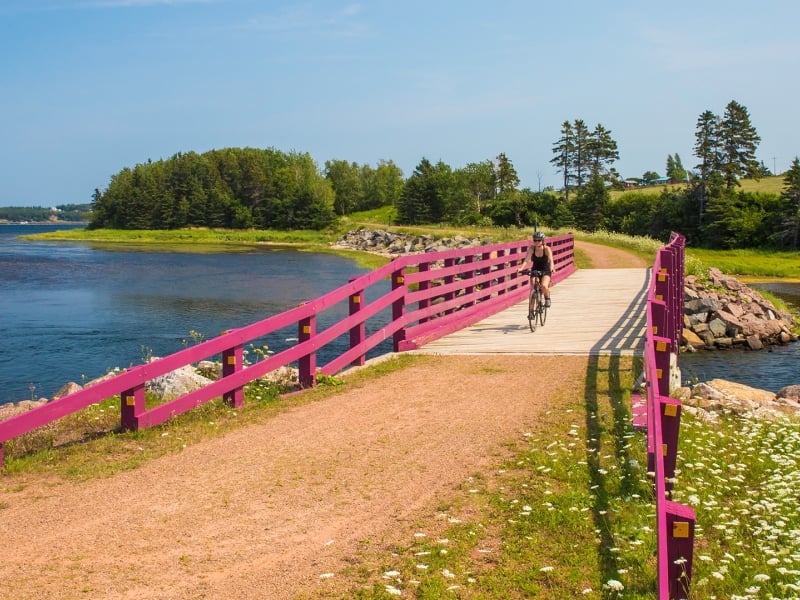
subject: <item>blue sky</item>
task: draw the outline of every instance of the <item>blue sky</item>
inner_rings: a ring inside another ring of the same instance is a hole
[[[618,143],[620,159],[615,166],[623,176],[640,176],[649,169],[664,174],[667,155],[678,153],[685,167],[694,167],[693,144],[697,117],[707,109],[721,116],[731,99],[745,105],[762,140],[756,155],[771,169],[785,170],[800,152],[800,77],[800,3],[795,0],[674,2],[487,0],[380,0],[364,2],[240,0],[0,0],[0,206],[32,206],[90,202],[94,188],[106,188],[111,176],[126,167],[183,152],[249,146],[310,153],[320,168],[331,158],[372,165],[392,159],[408,177],[423,157],[458,168],[505,153],[516,167],[523,187],[559,186],[559,176],[549,161],[563,121],[583,119],[590,128],[601,123]]]

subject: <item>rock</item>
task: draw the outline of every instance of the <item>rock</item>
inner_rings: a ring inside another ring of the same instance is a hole
[[[32,409],[47,403],[47,399],[41,399],[39,400],[23,400],[19,402],[0,405],[0,421],[8,419],[14,416],[28,411]]]
[[[781,399],[785,399],[800,403],[800,385],[790,385],[782,388],[776,393],[776,398]]]
[[[82,386],[74,382],[67,382],[53,395],[53,399],[61,398],[81,390]]]
[[[709,331],[717,338],[725,336],[728,330],[727,324],[719,318],[714,318],[709,322],[708,327]]]
[[[690,315],[700,313],[712,313],[721,309],[721,305],[718,299],[714,298],[701,298],[685,302],[685,308],[684,306],[685,313]]]
[[[213,381],[198,374],[192,366],[185,366],[181,368],[149,381],[146,385],[147,390],[155,394],[163,399],[169,399],[178,397],[201,388]]]
[[[739,414],[749,413],[754,416],[772,419],[784,418],[787,414],[795,417],[800,416],[800,385],[785,386],[777,394],[741,384],[720,379],[714,379],[707,382],[699,383],[692,388],[690,396],[687,400],[685,393],[681,396],[687,407],[691,407],[697,414],[712,415],[713,413],[732,412]]]
[[[705,346],[705,342],[695,333],[690,329],[684,328],[682,332],[682,340],[684,344],[694,348],[699,348]]]
[[[763,345],[760,339],[757,335],[751,335],[746,338],[748,347],[752,350],[759,350],[763,348]]]

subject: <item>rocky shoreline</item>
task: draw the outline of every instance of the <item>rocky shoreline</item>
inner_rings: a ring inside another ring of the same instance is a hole
[[[701,280],[694,276],[686,276],[684,284],[684,325],[682,335],[682,350],[690,352],[701,349],[716,350],[738,347],[751,350],[760,350],[766,346],[796,342],[798,337],[792,332],[796,324],[792,314],[780,311],[759,293],[733,277],[725,275],[715,268],[710,268],[707,279]]]

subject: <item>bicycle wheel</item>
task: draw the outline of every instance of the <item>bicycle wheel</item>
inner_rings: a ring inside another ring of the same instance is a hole
[[[540,297],[539,302],[539,321],[542,326],[544,326],[546,321],[547,313],[547,307],[546,302],[543,297]]]
[[[535,331],[537,324],[537,290],[534,286],[531,290],[529,297],[528,310],[528,314],[527,316],[529,325],[531,332]]]

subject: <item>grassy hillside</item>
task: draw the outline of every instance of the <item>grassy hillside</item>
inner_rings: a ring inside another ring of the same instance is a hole
[[[741,185],[739,189],[746,192],[759,192],[776,194],[780,194],[783,190],[784,184],[784,180],[782,176],[770,176],[757,181],[750,179],[744,179],[740,181]],[[621,191],[611,191],[611,198],[615,199],[626,194],[633,193],[660,194],[665,188],[672,189],[681,189],[685,187],[685,183],[676,185],[658,186],[652,186]]]

